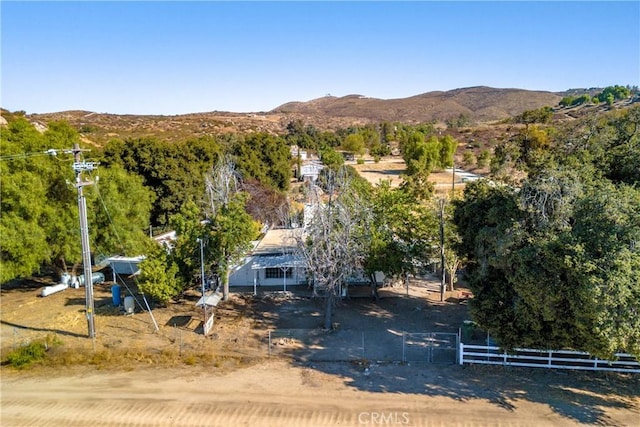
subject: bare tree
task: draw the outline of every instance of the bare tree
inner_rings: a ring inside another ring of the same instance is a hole
[[[352,185],[349,177],[345,170],[342,169],[335,173],[330,173],[327,181],[326,200],[322,200],[317,191],[310,191],[313,216],[310,220],[305,219],[306,227],[302,233],[293,233],[296,243],[306,262],[307,268],[314,287],[314,293],[325,298],[324,329],[331,329],[333,308],[348,278],[361,271],[365,257],[365,251],[367,247],[367,217],[370,212],[364,199],[360,196]]]
[[[217,211],[220,207],[228,205],[232,195],[238,192],[240,180],[240,174],[236,169],[234,163],[230,157],[226,155],[219,159],[212,169],[210,175],[205,177],[205,182],[207,199],[209,203],[209,212],[206,213],[211,217],[215,217]]]

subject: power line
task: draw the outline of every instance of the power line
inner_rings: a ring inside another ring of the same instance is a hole
[[[58,153],[70,154],[74,154],[74,149],[55,149],[51,148],[44,151],[38,152],[20,153],[9,155],[4,156],[0,156],[0,161],[22,160],[34,157],[46,156],[53,157],[57,157]],[[81,152],[90,150],[84,149],[78,149]]]

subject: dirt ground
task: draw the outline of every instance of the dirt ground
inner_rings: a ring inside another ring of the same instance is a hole
[[[362,164],[357,164],[357,162],[348,162],[360,175],[374,185],[384,180],[389,180],[392,188],[400,186],[402,182],[401,175],[406,172],[406,165],[404,161],[401,157],[386,157],[375,163],[372,159],[368,159]],[[450,172],[444,171],[435,171],[429,174],[429,181],[433,182],[436,194],[443,194],[451,191],[452,184],[456,190],[462,190],[466,185],[461,176],[456,175],[455,178]]]
[[[218,308],[213,333],[208,338],[201,335],[201,312],[195,309],[198,292],[188,293],[178,303],[152,310],[158,332],[150,315],[138,306],[134,315],[124,315],[121,307],[113,307],[110,283],[96,285],[96,340],[87,339],[87,325],[84,313],[84,289],[70,289],[42,298],[39,290],[52,279],[44,277],[14,288],[2,288],[0,333],[3,360],[12,348],[24,342],[54,335],[60,343],[50,349],[49,354],[56,366],[37,366],[21,371],[2,366],[0,421],[1,426],[103,426],[124,425],[147,426],[346,426],[370,425],[453,426],[569,426],[577,425],[640,426],[640,385],[639,376],[478,366],[459,366],[453,363],[401,363],[396,337],[404,332],[456,332],[463,320],[468,319],[467,306],[458,302],[458,293],[446,292],[446,300],[440,303],[435,281],[413,281],[408,291],[401,286],[382,289],[380,303],[367,297],[347,299],[336,308],[333,331],[323,332],[318,329],[322,319],[322,303],[303,289],[290,292],[235,293]],[[269,357],[269,330],[289,334],[295,331],[293,340],[274,340]]]

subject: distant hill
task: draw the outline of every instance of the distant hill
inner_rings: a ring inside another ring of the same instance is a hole
[[[539,108],[543,106],[556,106],[564,95],[550,92],[515,89],[499,89],[487,87],[473,87],[443,92],[439,91],[426,93],[407,98],[386,100],[366,97],[361,95],[351,95],[343,97],[335,97],[329,96],[306,102],[292,102],[284,104],[269,112],[331,118],[351,118],[370,121],[396,121],[410,123],[448,120],[464,115],[474,122],[491,121],[512,117],[525,111]]]
[[[44,129],[49,121],[66,120],[80,131],[85,142],[101,145],[114,138],[136,138],[150,136],[169,141],[228,133],[265,132],[278,134],[286,131],[287,124],[294,120],[299,120],[306,124],[310,124],[321,130],[334,130],[351,126],[385,121],[406,123],[443,122],[456,119],[462,115],[468,120],[470,125],[479,125],[498,121],[518,115],[525,111],[547,106],[556,107],[561,99],[568,94],[575,95],[592,92],[598,89],[572,89],[561,93],[515,89],[503,89],[487,87],[472,87],[446,91],[434,91],[406,98],[385,100],[358,95],[339,97],[328,96],[306,102],[288,102],[268,112],[253,113],[211,112],[166,116],[160,115],[122,115],[84,111],[69,111],[41,114],[29,114],[25,116],[40,129]],[[6,119],[11,113],[3,110],[2,114]]]

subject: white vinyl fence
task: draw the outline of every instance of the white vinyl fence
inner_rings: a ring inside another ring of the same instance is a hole
[[[624,353],[616,353],[617,360],[611,361],[595,358],[588,353],[572,351],[552,351],[529,349],[516,349],[514,354],[508,354],[496,346],[467,345],[460,342],[459,353],[459,364],[481,364],[559,369],[585,370],[596,371],[611,371],[633,373],[640,373],[640,364],[632,355]]]

